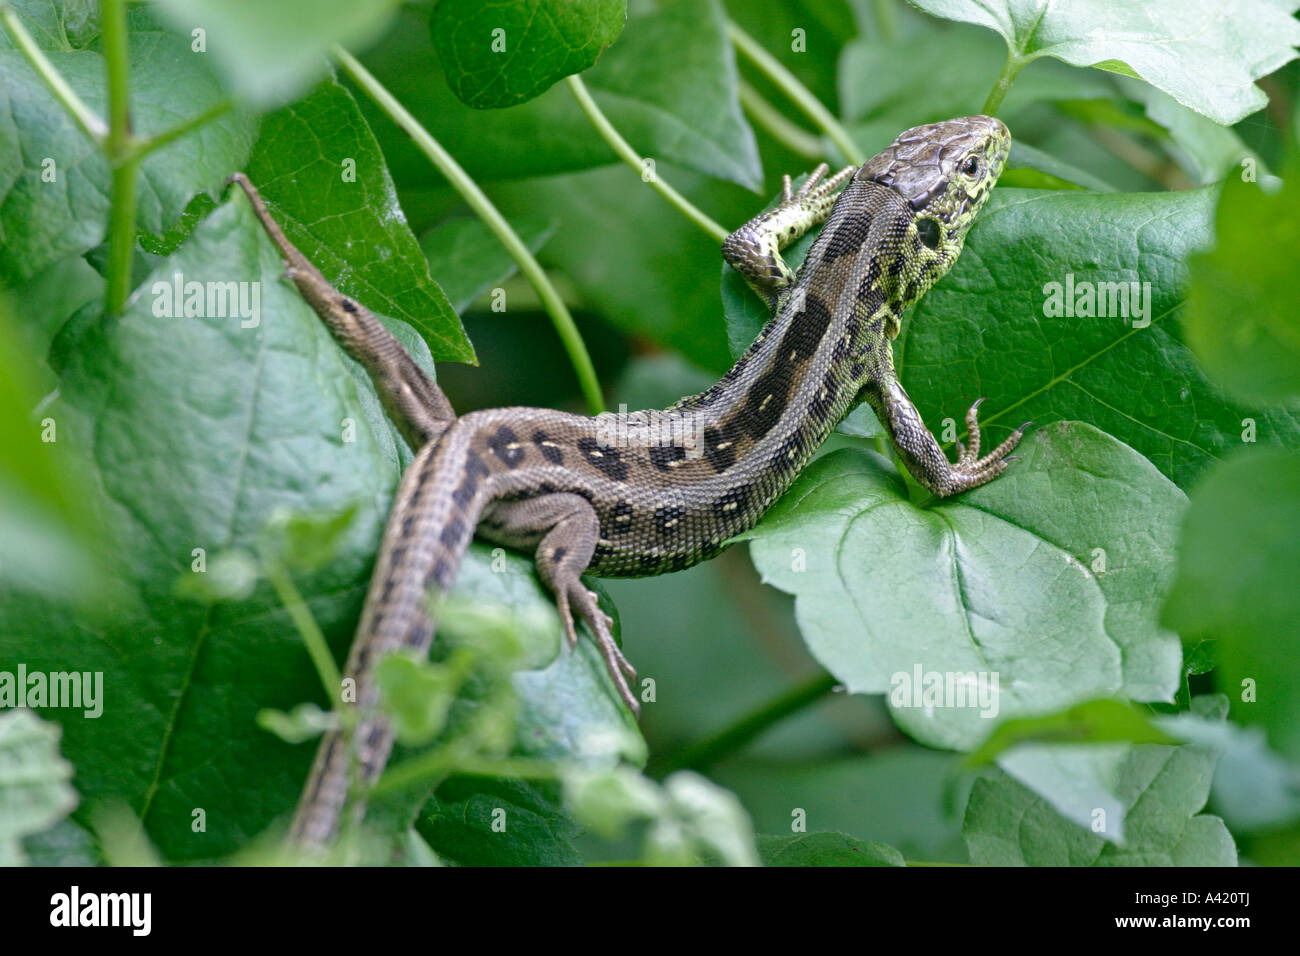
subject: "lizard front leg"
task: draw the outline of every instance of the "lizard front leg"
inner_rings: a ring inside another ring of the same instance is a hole
[[[724,259],[743,276],[748,284],[774,311],[780,294],[794,282],[795,276],[780,254],[782,249],[825,220],[831,211],[839,187],[857,168],[846,167],[827,180],[821,181],[829,167],[824,163],[817,166],[796,192],[788,175],[783,176],[782,199],[774,208],[759,214],[731,233],[723,243],[722,252]]]
[[[980,435],[977,410],[984,399],[977,400],[967,412],[965,420],[968,431],[968,445],[957,442],[958,458],[956,463],[950,462],[901,384],[893,367],[891,352],[887,343],[882,350],[885,358],[877,379],[864,387],[863,394],[890,435],[905,465],[920,484],[939,497],[946,497],[991,481],[1006,469],[1009,455],[1032,422],[1024,423],[988,454],[979,457]]]

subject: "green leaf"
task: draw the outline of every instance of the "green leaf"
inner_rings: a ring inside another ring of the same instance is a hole
[[[796,615],[811,652],[854,693],[888,693],[894,718],[911,736],[931,746],[971,749],[990,732],[995,720],[1052,711],[1118,691],[1137,700],[1171,700],[1181,675],[1178,639],[1158,626],[1155,618],[1172,573],[1174,529],[1185,503],[1182,493],[1133,450],[1086,424],[1062,423],[1030,433],[1017,451],[1023,456],[1000,479],[955,499],[917,508],[898,474],[874,454],[843,449],[814,462],[748,536],[754,561],[765,581],[796,595]],[[926,695],[935,674],[945,692],[935,707]]]
[[[273,513],[269,519],[266,538],[271,555],[293,572],[313,572],[334,559],[342,545],[345,536],[356,515],[357,505],[353,503],[337,511],[325,512],[305,512],[286,510]]]
[[[754,189],[762,179],[755,138],[742,114],[737,97],[735,57],[725,33],[722,13],[715,0],[657,0],[636,5],[621,38],[581,77],[599,106],[618,130],[641,155],[677,164]],[[616,163],[615,154],[590,124],[567,88],[558,87],[523,105],[480,113],[464,105],[442,83],[428,78],[440,68],[426,31],[414,11],[407,11],[379,47],[364,59],[368,68],[478,181],[530,178]],[[442,185],[442,178],[402,134],[368,104],[362,105],[381,136],[385,154],[403,185]],[[659,203],[663,201],[626,169],[621,172],[624,196],[638,184]]]
[[[968,765],[973,766],[989,762],[1008,749],[1029,742],[1091,743],[1102,742],[1156,743],[1173,744],[1178,742],[1153,724],[1145,712],[1125,702],[1108,698],[1083,703],[1053,714],[1010,720],[999,725],[990,735],[967,759]]]
[[[288,711],[304,701],[323,701],[323,691],[289,618],[265,582],[244,601],[213,605],[178,602],[170,589],[198,546],[210,553],[255,548],[267,520],[278,508],[329,513],[357,502],[358,511],[333,562],[294,579],[338,658],[351,642],[402,457],[376,397],[293,286],[283,280],[280,259],[244,200],[237,195],[211,214],[143,286],[146,291],[180,271],[189,280],[260,282],[261,324],[246,329],[236,317],[158,318],[150,295],[139,296],[115,323],[89,314],[65,325],[54,350],[60,397],[51,409],[69,446],[89,449],[96,480],[85,504],[96,518],[93,531],[115,545],[115,570],[124,594],[114,602],[112,619],[97,624],[58,597],[26,594],[0,569],[0,660],[23,660],[32,669],[102,671],[114,694],[98,721],[54,715],[64,726],[64,750],[78,767],[78,785],[87,802],[118,798],[129,804],[167,860],[211,860],[234,850],[292,808],[309,768],[312,747],[292,748],[256,725],[256,713],[267,708]],[[518,733],[532,754],[543,757],[645,751],[591,641],[565,652],[555,606],[523,559],[512,559],[508,573],[495,573],[487,549],[474,549],[461,571],[456,591],[469,600],[482,599],[548,607],[552,653],[543,668],[514,676],[524,698]],[[207,810],[207,831],[190,829],[194,807]],[[355,422],[354,441],[342,440],[345,418]]]
[[[1193,109],[1224,125],[1233,124],[1263,107],[1268,99],[1253,81],[1276,70],[1296,56],[1293,46],[1300,42],[1300,26],[1291,15],[1295,4],[1289,0],[1242,0],[1228,8],[1216,0],[1148,0],[1144,4],[1118,5],[1101,0],[1078,0],[1066,4],[1040,0],[908,0],[913,5],[937,17],[978,24],[1002,34],[1011,55],[1027,61],[1050,55],[1076,66],[1091,67],[1139,77]]]
[[[1135,448],[1184,489],[1217,459],[1242,442],[1243,418],[1256,418],[1260,442],[1288,445],[1300,442],[1300,414],[1284,408],[1248,409],[1229,401],[1197,365],[1173,320],[1183,304],[1187,254],[1206,243],[1213,192],[1107,195],[1072,192],[1037,193],[998,189],[969,237],[965,251],[951,273],[916,306],[895,347],[905,386],[934,428],[942,417],[958,417],[974,398],[986,395],[980,421],[992,442],[1023,420],[1083,419]]]
[[[428,260],[430,274],[439,284],[453,309],[460,314],[486,290],[499,285],[517,271],[517,265],[496,237],[480,219],[452,219],[425,233],[420,240],[420,247]],[[556,224],[552,221],[533,216],[511,224],[530,251],[536,253],[554,233]]]
[[[1207,798],[1214,757],[1194,748],[1147,745],[1130,748],[1101,747],[1049,748],[1108,754],[1100,780],[1103,792],[1109,791],[1111,806],[1093,804],[1082,827],[1063,818],[1047,800],[1005,775],[975,781],[962,828],[973,864],[993,866],[1107,866],[1120,865],[1235,866],[1237,853],[1231,836],[1219,818],[1199,813]],[[1061,781],[1064,788],[1074,782],[1075,794],[1085,802],[1096,795],[1081,787],[1077,767]],[[1123,843],[1113,842],[1116,811],[1121,812],[1124,825]],[[1095,824],[1106,836],[1089,828]]]
[[[360,4],[351,0],[279,0],[269,3],[246,0],[157,0],[163,17],[192,44],[203,43],[203,52],[215,60],[224,82],[235,94],[266,108],[294,100],[327,74],[330,51],[336,43],[356,51],[375,38],[389,20],[399,0],[371,0]],[[201,41],[194,31],[202,31]]]
[[[1177,575],[1163,612],[1163,622],[1179,631],[1187,642],[1214,637],[1220,662],[1215,681],[1229,700],[1234,721],[1264,728],[1274,749],[1300,764],[1300,657],[1296,652],[1296,621],[1300,619],[1300,602],[1295,585],[1295,568],[1300,566],[1300,454],[1260,448],[1240,453],[1213,470],[1192,492],[1191,504],[1182,527]]]
[[[711,775],[738,795],[751,814],[760,834],[787,835],[795,823],[802,823],[814,831],[837,831],[870,843],[880,842],[898,849],[906,859],[948,862],[967,862],[966,850],[961,841],[959,827],[969,783],[957,777],[958,758],[914,745],[892,746],[870,754],[814,760],[796,752],[789,760],[756,759],[748,754],[718,767]]]
[[[1300,322],[1295,305],[1295,250],[1300,247],[1300,156],[1290,161],[1281,191],[1271,196],[1256,183],[1230,176],[1222,191],[1216,216],[1214,249],[1191,258],[1188,306],[1183,318],[1189,344],[1208,373],[1230,393],[1245,402],[1281,402],[1300,396]]]
[[[337,728],[340,723],[335,713],[322,709],[313,703],[303,703],[287,712],[267,708],[257,713],[256,718],[258,726],[289,744],[296,744],[317,738],[324,733]]]
[[[505,0],[485,5],[477,0],[440,0],[433,13],[431,24],[433,41],[450,88],[464,104],[478,110],[512,106],[531,100],[564,77],[586,70],[620,34],[627,14],[625,0]]]
[[[398,740],[405,745],[424,744],[436,738],[445,725],[448,712],[468,674],[470,662],[465,655],[453,655],[447,663],[435,663],[397,654],[386,656],[377,666],[376,679],[383,693],[385,710],[391,718]]]
[[[920,31],[896,41],[856,39],[845,46],[840,56],[838,83],[843,114],[855,129],[855,140],[869,153],[883,148],[902,130],[915,125],[978,113],[1006,58],[1001,44],[986,32],[966,25],[935,24],[935,28]],[[1027,106],[1047,101],[1114,96],[1114,88],[1109,79],[1050,60],[1023,72],[998,112],[1016,134],[1018,117]]]
[[[633,822],[655,817],[665,810],[665,798],[654,784],[631,767],[621,766],[588,771],[577,770],[564,774],[564,802],[576,820],[607,839],[619,838]]]
[[[575,844],[581,830],[560,805],[556,784],[460,777],[450,779],[441,785],[420,816],[416,828],[442,858],[466,866],[580,866],[583,860]]]
[[[759,835],[758,848],[765,866],[905,866],[904,857],[895,849],[885,844],[859,840],[843,833],[818,832],[784,836]]]
[[[105,235],[109,209],[110,167],[101,153],[80,131],[18,51],[0,49],[0,253],[0,288],[23,282],[70,254],[82,254],[99,244]],[[164,234],[199,191],[216,194],[225,178],[247,160],[258,125],[252,115],[232,110],[147,156],[141,165],[137,225],[141,231]],[[132,15],[128,40],[133,132],[142,136],[161,133],[219,103],[224,97],[203,56],[192,53],[186,41],[157,27],[142,11]],[[65,36],[39,33],[50,61],[93,112],[106,116],[105,62],[98,48],[73,49]]]
[[[1234,175],[1240,176],[1248,166],[1262,185],[1276,187],[1281,182],[1269,173],[1266,165],[1256,152],[1247,146],[1233,128],[1223,126],[1195,111],[1183,106],[1171,97],[1138,81],[1121,79],[1120,86],[1134,99],[1144,104],[1147,116],[1167,130],[1172,141],[1170,151],[1195,182],[1212,183]]]
[[[475,362],[474,353],[454,310],[429,274],[428,265],[402,213],[384,157],[350,93],[331,78],[316,88],[310,95],[264,118],[259,139],[248,164],[248,174],[288,237],[334,286],[380,314],[397,318],[419,329],[435,359]]]
[[[1154,722],[1183,741],[1217,752],[1218,756],[1211,793],[1215,809],[1224,816],[1234,833],[1256,832],[1277,827],[1300,818],[1300,767],[1286,761],[1269,749],[1264,732],[1259,727],[1244,727],[1225,721],[1229,702],[1218,694],[1192,699],[1192,712],[1157,717]]]
[[[73,774],[73,767],[59,756],[58,743],[60,734],[57,726],[41,720],[25,708],[0,714],[0,866],[20,866],[25,860],[20,841],[23,837],[50,828],[77,805],[77,793],[69,784]]]

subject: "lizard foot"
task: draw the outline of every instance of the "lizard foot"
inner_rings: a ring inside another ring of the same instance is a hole
[[[822,177],[830,170],[828,164],[822,162],[812,172],[797,190],[793,190],[791,178],[787,173],[782,178],[782,193],[781,206],[811,204],[821,199],[830,197],[856,170],[856,166],[846,166],[829,179],[822,181]]]
[[[612,634],[613,619],[599,608],[597,595],[585,587],[575,576],[566,587],[556,587],[556,604],[565,627],[566,637],[570,648],[576,647],[577,640],[574,613],[587,624],[609,672],[623,700],[636,716],[640,714],[639,702],[633,693],[629,682],[636,683],[636,672],[615,641]]]
[[[1006,457],[1018,444],[1027,428],[1035,423],[1027,422],[1018,427],[1009,437],[984,456],[980,456],[980,430],[978,420],[978,410],[985,398],[980,398],[973,403],[965,417],[969,442],[965,446],[959,439],[955,442],[958,454],[957,462],[948,469],[944,483],[948,487],[932,489],[945,496],[987,483],[1002,474],[1011,458]]]

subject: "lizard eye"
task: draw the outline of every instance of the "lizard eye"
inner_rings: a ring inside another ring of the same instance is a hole
[[[980,166],[978,157],[974,156],[969,156],[963,163],[961,167],[961,171],[968,176],[974,177],[979,171]]]
[[[938,247],[940,240],[940,231],[938,222],[931,218],[921,218],[916,225],[918,235],[922,243],[932,250]]]

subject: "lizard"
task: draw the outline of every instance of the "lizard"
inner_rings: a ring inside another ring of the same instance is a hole
[[[353,766],[362,789],[377,779],[391,752],[394,734],[380,711],[373,665],[395,649],[427,655],[434,633],[428,595],[449,592],[472,536],[534,553],[538,576],[554,595],[569,647],[577,646],[575,618],[587,624],[621,699],[637,715],[636,674],[611,634],[612,623],[580,576],[645,576],[680,570],[718,554],[732,537],[752,527],[788,487],[840,420],[861,401],[869,402],[911,476],[936,497],[950,496],[993,480],[1004,471],[1029,422],[981,457],[977,400],[966,413],[967,440],[951,463],[899,381],[891,348],[903,313],[951,268],[1004,166],[1010,145],[1010,131],[996,118],[976,115],[911,128],[858,168],[850,166],[827,178],[828,165],[820,164],[796,190],[784,176],[780,200],[726,237],[721,254],[768,306],[771,314],[760,334],[717,383],[665,410],[694,426],[695,442],[676,429],[671,440],[613,441],[606,416],[589,417],[548,409],[513,407],[474,411],[458,418],[441,390],[370,311],[334,288],[282,232],[247,176],[234,175],[287,265],[287,274],[344,348],[368,371],[390,416],[415,452],[394,499],[345,673],[356,681],[357,723],[324,736],[290,829],[289,841],[304,848],[326,846],[337,834],[349,799],[359,820],[365,797],[352,793]],[[796,272],[780,252],[817,224],[825,224]]]

